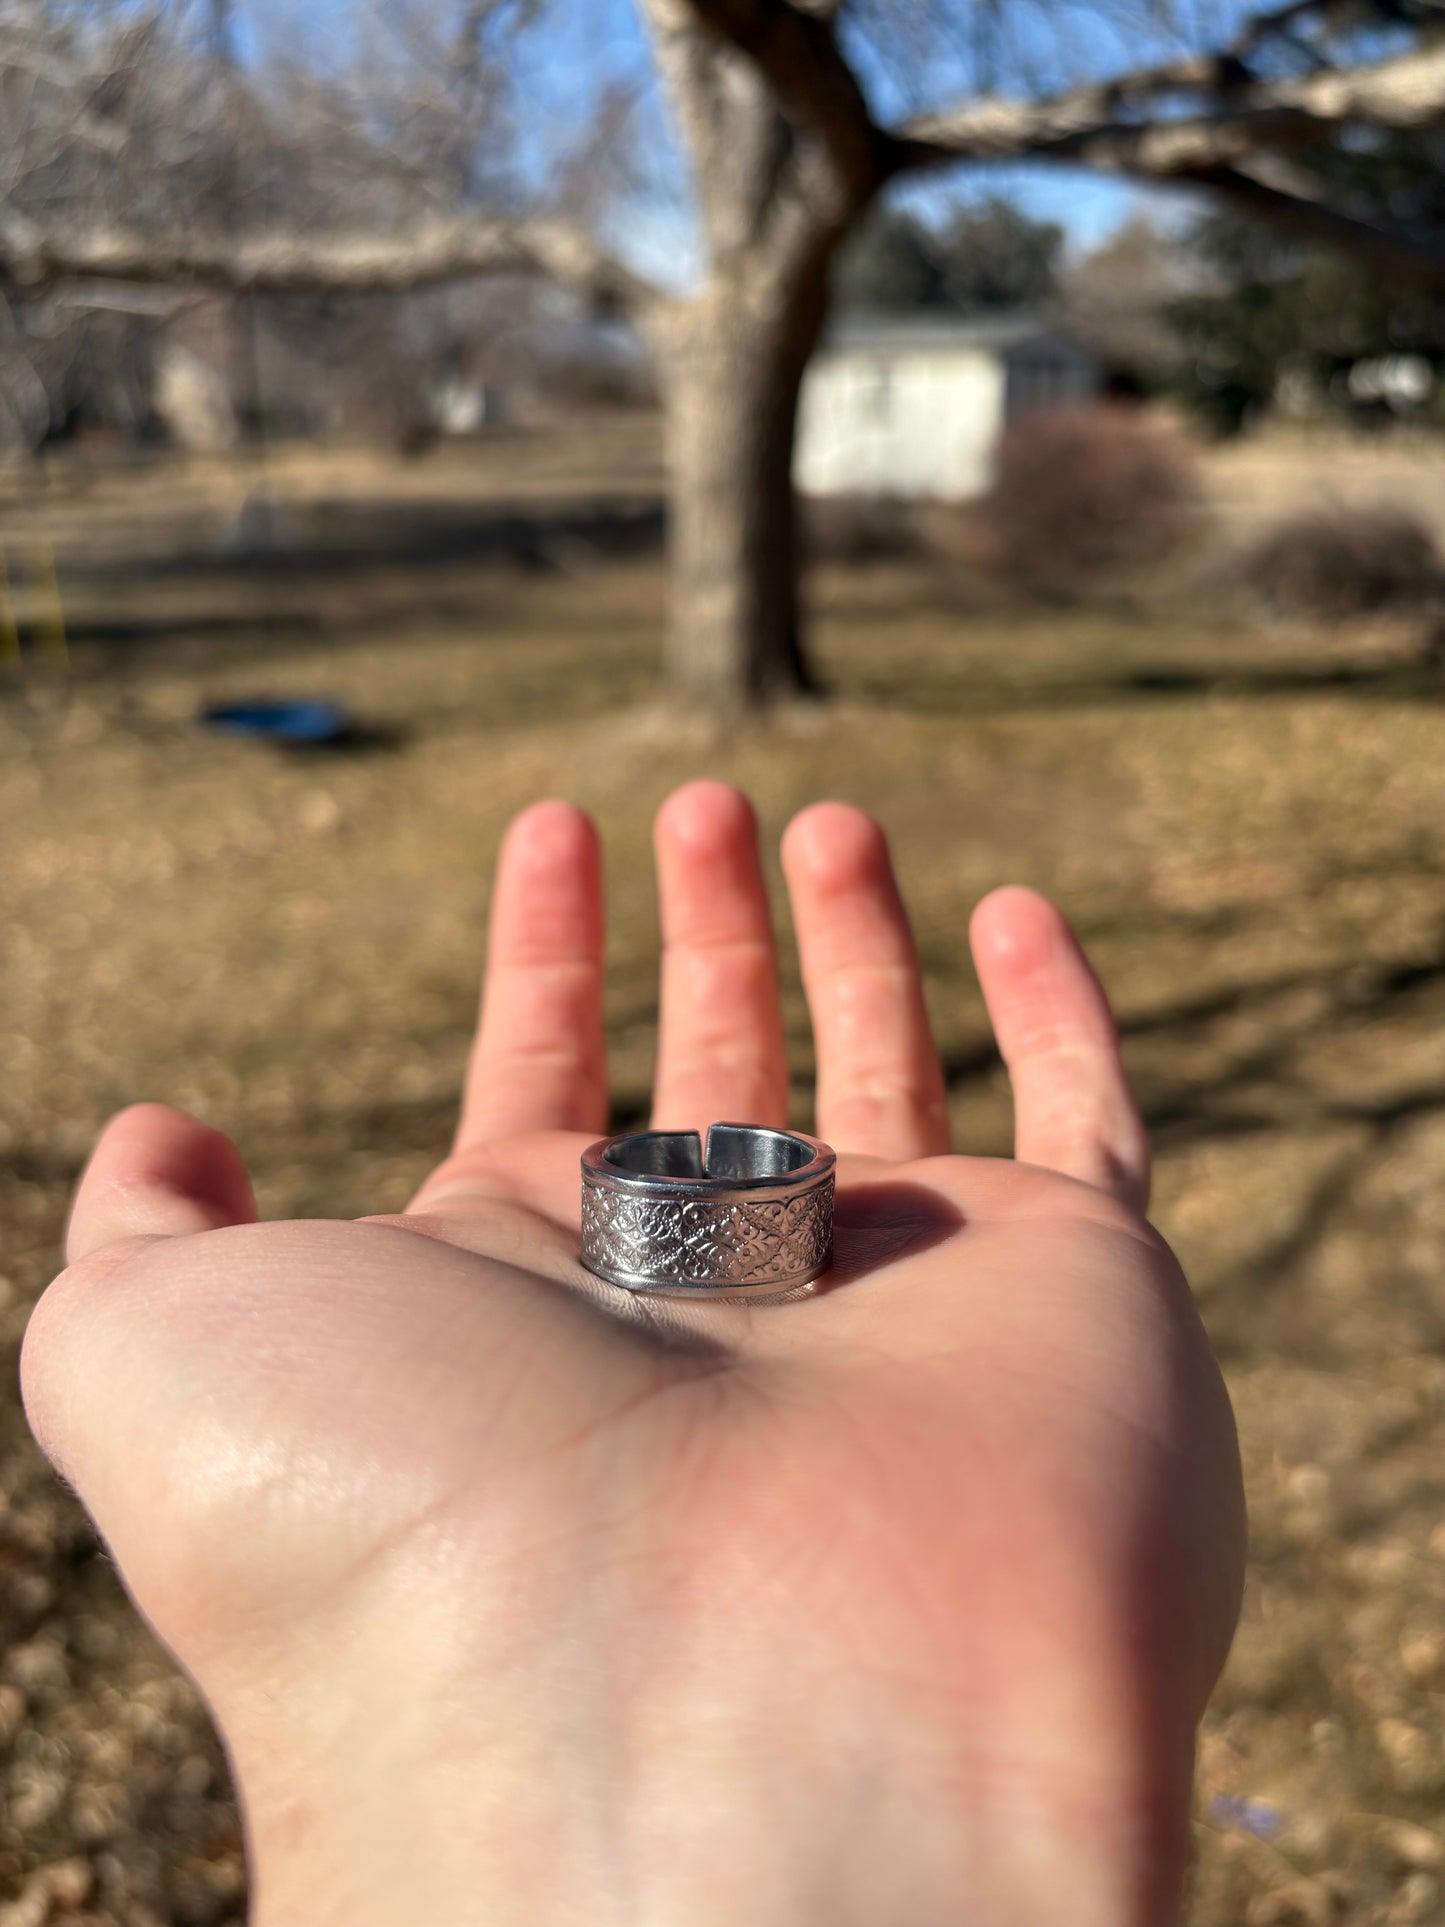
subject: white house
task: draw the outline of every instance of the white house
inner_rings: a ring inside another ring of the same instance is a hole
[[[797,487],[808,495],[877,495],[901,498],[963,498],[982,493],[990,484],[993,451],[1004,427],[1019,415],[1041,406],[1088,398],[1098,387],[1098,372],[1085,350],[1035,317],[1016,314],[984,319],[854,317],[833,329],[807,370],[801,401],[794,470]]]

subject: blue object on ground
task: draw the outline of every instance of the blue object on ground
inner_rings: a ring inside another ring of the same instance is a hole
[[[334,743],[347,737],[352,731],[351,719],[339,704],[325,699],[257,700],[213,705],[203,710],[201,719],[207,726],[224,732],[278,743],[304,745]]]
[[[1262,1839],[1271,1839],[1281,1831],[1284,1819],[1277,1809],[1265,1802],[1231,1796],[1217,1796],[1210,1805],[1210,1816],[1217,1824],[1243,1829]]]

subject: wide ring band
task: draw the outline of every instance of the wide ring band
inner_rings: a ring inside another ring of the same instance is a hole
[[[599,1141],[582,1155],[582,1263],[598,1277],[632,1290],[695,1297],[776,1296],[823,1273],[831,1263],[835,1156],[829,1146],[803,1134],[718,1122],[709,1129],[705,1147],[698,1132],[631,1132]]]

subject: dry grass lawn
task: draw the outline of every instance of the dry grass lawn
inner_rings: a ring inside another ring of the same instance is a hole
[[[1076,919],[1114,995],[1161,1154],[1156,1218],[1184,1256],[1236,1399],[1250,1483],[1254,1548],[1243,1630],[1202,1741],[1194,1927],[1445,1921],[1445,673],[1416,663],[1407,626],[1318,633],[1259,630],[1222,603],[1012,610],[941,566],[901,564],[822,576],[818,647],[837,702],[725,747],[665,733],[640,712],[657,648],[661,578],[646,554],[601,561],[586,532],[558,524],[544,553],[491,562],[462,510],[476,476],[447,455],[385,480],[351,462],[278,469],[295,548],[278,571],[188,563],[234,511],[239,483],[224,471],[107,476],[0,507],[0,535],[22,565],[42,532],[54,538],[74,631],[70,673],[35,663],[0,686],[0,1326],[8,1381],[29,1305],[52,1273],[66,1194],[98,1123],[121,1102],[152,1095],[187,1105],[233,1133],[250,1157],[268,1214],[335,1214],[395,1208],[445,1142],[473,1009],[493,853],[510,813],[536,796],[563,791],[594,811],[607,838],[612,910],[609,998],[619,1116],[642,1114],[653,1038],[655,945],[647,818],[671,785],[703,772],[746,786],[773,842],[792,810],[830,793],[872,808],[890,829],[917,924],[963,1147],[1004,1149],[1009,1116],[963,944],[970,904],[997,881],[1023,879],[1055,894]],[[133,1618],[75,1506],[38,1462],[11,1391],[0,1395],[0,1923],[138,1927],[240,1920],[244,1873],[221,1761],[190,1693]],[[346,754],[290,756],[200,731],[200,702],[252,690],[334,693],[375,735]],[[487,482],[551,516],[555,501],[629,493],[642,515],[657,484],[650,443],[625,450],[500,449]],[[798,1121],[807,1119],[808,1034],[791,993]],[[423,556],[389,552],[392,536],[455,519]]]

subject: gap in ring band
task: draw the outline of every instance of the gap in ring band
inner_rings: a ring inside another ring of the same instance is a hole
[[[734,1181],[774,1177],[782,1180],[811,1163],[818,1154],[810,1143],[785,1131],[718,1122],[709,1127],[705,1150],[698,1131],[661,1131],[636,1133],[616,1141],[607,1151],[604,1164],[630,1174],[689,1180]]]

